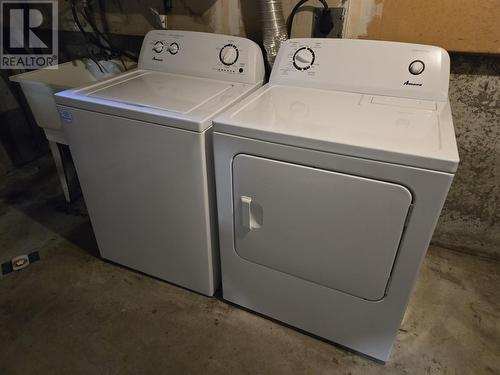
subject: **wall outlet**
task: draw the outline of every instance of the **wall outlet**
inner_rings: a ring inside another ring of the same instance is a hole
[[[317,38],[342,38],[343,25],[344,19],[344,13],[345,9],[342,7],[335,7],[329,8],[332,17],[333,27],[331,31],[327,34],[322,34],[319,27],[319,22],[320,18],[323,8],[315,7],[313,11],[312,33],[312,37]]]

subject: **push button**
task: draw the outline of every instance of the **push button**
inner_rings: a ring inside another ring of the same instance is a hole
[[[424,71],[425,67],[425,65],[423,61],[419,60],[415,60],[409,64],[409,72],[414,75],[418,75],[422,73]]]

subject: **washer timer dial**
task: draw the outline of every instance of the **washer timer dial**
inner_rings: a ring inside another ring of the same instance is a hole
[[[225,65],[228,66],[232,65],[238,60],[239,54],[238,50],[236,46],[232,44],[227,44],[220,50],[219,57],[220,61]]]
[[[315,60],[315,56],[314,52],[311,48],[307,47],[301,47],[303,48],[300,48],[294,53],[293,58],[293,64],[295,68],[301,71],[303,71],[309,69],[313,65]]]

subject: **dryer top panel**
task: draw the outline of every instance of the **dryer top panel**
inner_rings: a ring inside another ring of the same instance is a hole
[[[413,99],[361,94],[318,89],[273,85],[269,83],[213,120],[215,131],[267,141],[381,161],[447,172],[454,172],[458,164],[458,154],[449,103]]]
[[[304,38],[287,40],[281,46],[270,77],[270,83],[303,87],[310,87],[323,89],[428,100],[447,101],[448,89],[450,62],[448,53],[442,48],[432,46],[404,43],[362,40],[336,39],[312,39]]]

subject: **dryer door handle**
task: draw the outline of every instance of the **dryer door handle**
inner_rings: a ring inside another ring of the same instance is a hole
[[[261,225],[257,221],[252,210],[252,197],[242,196],[240,197],[241,209],[241,218],[243,227],[250,231],[251,230],[259,228]]]

